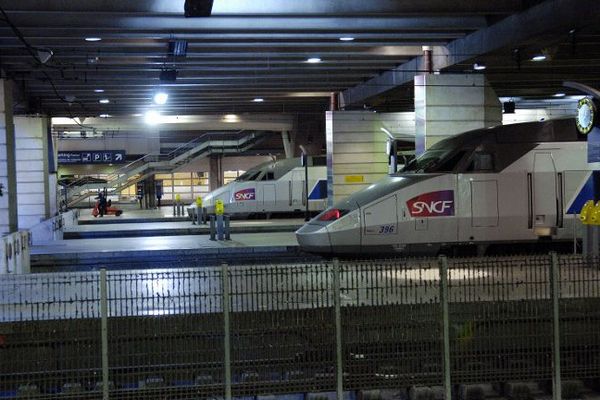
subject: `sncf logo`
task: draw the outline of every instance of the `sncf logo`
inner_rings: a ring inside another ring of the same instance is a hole
[[[442,191],[430,192],[415,197],[407,201],[407,204],[411,217],[426,217],[449,216],[454,215],[454,195],[452,190],[446,190]]]
[[[245,189],[234,193],[234,198],[236,201],[240,201],[255,200],[255,189],[253,188],[248,188],[250,189]]]

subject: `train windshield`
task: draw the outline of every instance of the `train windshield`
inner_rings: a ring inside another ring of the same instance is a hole
[[[438,172],[438,167],[440,166],[440,162],[446,158],[451,151],[451,149],[440,149],[438,150],[432,149],[427,151],[411,161],[403,168],[401,172]]]

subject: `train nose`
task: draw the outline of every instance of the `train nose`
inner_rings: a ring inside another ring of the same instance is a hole
[[[326,226],[310,223],[308,223],[295,232],[297,240],[302,250],[315,253],[325,253],[327,254],[332,253],[331,241],[330,240],[329,233]]]

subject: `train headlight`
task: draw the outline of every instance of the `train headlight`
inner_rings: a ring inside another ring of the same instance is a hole
[[[336,208],[332,208],[323,212],[318,218],[319,221],[334,221],[340,218],[344,215],[348,213],[348,211],[346,210],[341,210]]]

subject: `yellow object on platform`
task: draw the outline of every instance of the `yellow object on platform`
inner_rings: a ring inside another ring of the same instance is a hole
[[[203,203],[203,201],[201,197],[200,196],[196,198],[196,203],[197,207],[202,207]]]
[[[180,202],[181,200],[181,196],[180,194],[176,194],[175,197],[176,202]]]
[[[595,208],[593,200],[588,200],[581,209],[579,217],[583,224],[590,224],[591,217],[593,212]]]
[[[594,225],[600,225],[600,200],[594,207],[591,212],[590,220],[589,224]]]
[[[224,213],[224,202],[221,200],[216,200],[215,205],[215,214],[218,215],[223,215]]]

